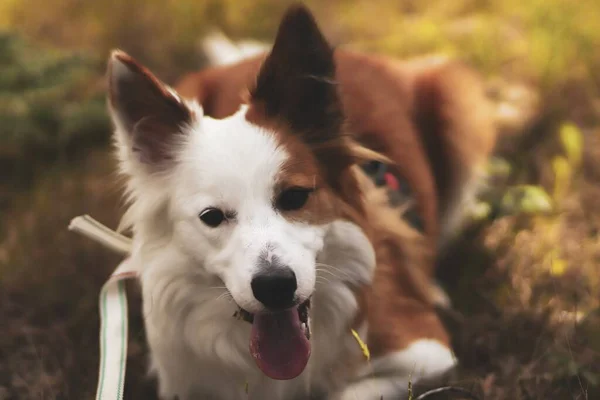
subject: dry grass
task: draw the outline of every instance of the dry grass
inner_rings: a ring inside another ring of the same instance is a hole
[[[461,364],[458,382],[472,389],[486,399],[594,399],[600,396],[600,283],[597,264],[600,259],[600,242],[597,237],[600,209],[597,200],[599,181],[598,169],[600,165],[596,143],[600,140],[600,131],[587,132],[583,168],[572,179],[568,193],[563,198],[555,199],[555,212],[545,216],[528,217],[521,215],[506,216],[468,230],[449,253],[440,262],[440,277],[447,285],[457,308],[445,316],[454,334],[455,347]]]
[[[68,222],[75,215],[89,213],[110,226],[116,226],[120,212],[120,195],[111,168],[113,161],[102,151],[80,159],[67,174],[62,167],[48,172],[34,192],[15,200],[13,211],[3,219],[3,239],[0,245],[0,355],[0,399],[90,399],[94,397],[97,374],[99,349],[98,340],[99,325],[97,299],[102,284],[120,259],[91,241],[67,231]],[[142,377],[145,363],[143,333],[139,310],[139,297],[133,289],[131,337],[126,398],[151,399],[155,389]]]

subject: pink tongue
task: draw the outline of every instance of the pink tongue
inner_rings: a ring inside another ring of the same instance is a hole
[[[300,323],[297,307],[277,313],[265,313],[255,314],[251,332],[250,351],[258,366],[264,374],[273,379],[282,380],[293,379],[303,371],[308,361],[310,354],[310,342],[306,337]]]

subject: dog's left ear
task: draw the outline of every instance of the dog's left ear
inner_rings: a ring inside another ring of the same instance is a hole
[[[125,53],[120,51],[114,51],[111,56],[108,65],[109,102],[112,116],[117,128],[117,138],[129,157],[133,157],[153,171],[163,168],[173,160],[178,141],[184,131],[186,125],[191,124],[193,116],[192,112],[180,98],[150,72]]]
[[[264,62],[258,75],[255,87],[251,89],[251,102],[265,118],[282,120],[294,131],[302,134],[304,140],[312,144],[318,144],[328,140],[339,133],[342,121],[341,107],[335,82],[335,66],[333,50],[321,33],[310,11],[300,4],[289,8],[280,24],[273,48]]]

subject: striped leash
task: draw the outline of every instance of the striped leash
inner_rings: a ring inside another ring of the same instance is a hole
[[[119,265],[102,287],[99,298],[99,307],[101,323],[100,332],[100,364],[96,400],[122,400],[125,378],[128,335],[128,311],[124,280],[138,277],[137,273],[128,256]],[[117,233],[87,215],[75,217],[69,225],[69,230],[79,233],[102,244],[110,249],[127,256],[131,250],[131,239]]]

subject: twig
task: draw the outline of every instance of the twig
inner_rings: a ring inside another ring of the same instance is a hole
[[[465,389],[457,387],[447,386],[448,387],[443,387],[435,389],[430,390],[418,396],[415,400],[424,400],[428,398],[437,394],[444,393],[448,393],[460,395],[464,396],[472,400],[481,400],[477,396]]]

